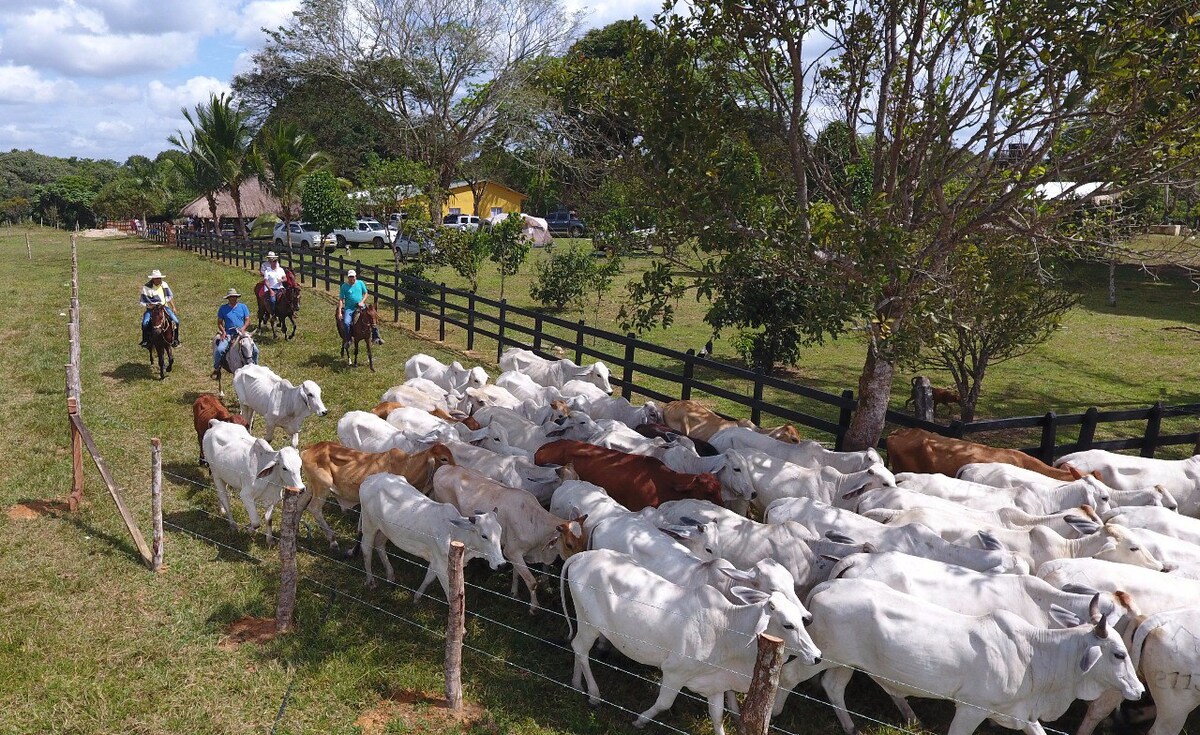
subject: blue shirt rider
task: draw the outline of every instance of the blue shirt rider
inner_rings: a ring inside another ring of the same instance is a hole
[[[139,300],[145,309],[142,320],[142,339],[139,347],[149,347],[150,308],[157,304],[163,304],[166,308],[166,314],[175,327],[175,337],[172,346],[176,347],[180,345],[179,332],[179,320],[174,310],[173,294],[159,269],[154,269],[148,276],[148,280],[142,287]]]
[[[357,280],[356,271],[352,269],[346,273],[346,280],[340,287],[338,307],[342,315],[342,322],[344,329],[344,334],[349,334],[353,318],[360,304],[365,300],[367,293],[366,284]]]
[[[238,301],[240,294],[235,288],[230,288],[227,294],[227,303],[219,307],[217,314],[218,330],[218,340],[214,348],[213,359],[214,368],[211,376],[214,380],[219,378],[221,364],[235,336],[249,326],[250,318],[250,311],[246,305]],[[257,363],[258,353],[256,345],[252,360]]]

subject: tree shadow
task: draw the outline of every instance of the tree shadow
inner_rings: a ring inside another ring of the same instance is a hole
[[[126,362],[102,374],[103,376],[126,382],[158,380],[158,374],[157,367],[151,367],[148,362]]]
[[[316,367],[334,370],[340,370],[347,369],[344,359],[339,356],[335,356],[324,353],[319,353],[309,356],[308,359],[302,363],[305,367]]]
[[[163,472],[166,477],[177,484],[183,485],[188,499],[193,501],[197,496],[210,491],[216,494],[211,488],[212,484],[210,477],[205,469],[194,463],[172,462],[163,464]],[[199,454],[199,446],[195,445],[197,459]]]
[[[222,518],[199,509],[193,509],[164,515],[164,522],[169,523],[171,527],[196,536],[216,550],[214,561],[245,562],[259,564],[258,554],[252,549],[255,539],[240,525],[238,531],[231,531],[226,521]]]

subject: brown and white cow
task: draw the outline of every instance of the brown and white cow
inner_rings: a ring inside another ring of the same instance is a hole
[[[960,439],[945,437],[919,428],[907,428],[892,432],[886,439],[889,467],[895,472],[941,473],[953,478],[964,465],[974,463],[997,462],[1018,466],[1067,483],[1083,476],[1074,467],[1055,468],[1017,449],[997,448]]]
[[[456,415],[439,407],[426,411],[436,417],[448,422],[461,423],[473,432],[483,427],[472,417],[460,413]],[[391,412],[399,408],[410,407],[406,403],[394,401],[385,401],[376,405],[370,412],[386,420]]]
[[[335,535],[323,516],[323,507],[331,491],[344,511],[359,505],[359,486],[370,475],[381,473],[401,475],[418,490],[427,494],[431,491],[434,472],[441,466],[456,464],[452,454],[444,444],[435,444],[427,450],[410,454],[398,449],[377,453],[363,452],[348,448],[335,442],[325,441],[307,447],[301,453],[303,471],[312,494],[307,508],[325,534],[332,548],[337,548]]]
[[[747,420],[733,420],[723,418],[697,401],[691,400],[678,400],[667,403],[663,410],[664,423],[670,427],[693,439],[708,441],[721,430],[738,426],[752,429],[784,442],[796,444],[802,442],[802,437],[792,425],[786,425],[770,429],[761,428]]]
[[[216,394],[207,393],[199,396],[193,403],[193,410],[194,424],[200,449],[199,461],[201,465],[207,465],[208,463],[204,453],[203,440],[210,426],[210,421],[214,419],[240,425],[249,429],[249,423],[240,415],[234,415],[227,409]]]

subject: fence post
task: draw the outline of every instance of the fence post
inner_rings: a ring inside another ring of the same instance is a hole
[[[1048,465],[1053,463],[1057,439],[1056,413],[1052,411],[1048,411],[1043,418],[1043,429],[1039,453],[1039,458]]]
[[[680,395],[680,400],[689,400],[691,396],[692,384],[695,366],[695,352],[694,348],[689,348],[686,352],[686,357],[684,361]]]
[[[742,735],[767,735],[783,662],[784,643],[781,639],[765,634],[760,634],[757,639],[757,655],[749,688],[741,710]]]
[[[470,290],[468,298],[467,327],[467,335],[466,348],[468,352],[473,350],[474,346],[475,332],[475,322],[476,294],[474,290]]]
[[[446,339],[446,309],[447,289],[446,285],[443,281],[440,285],[439,318],[439,341],[444,343]]]
[[[447,706],[451,712],[460,713],[463,707],[461,675],[463,641],[465,633],[465,587],[463,569],[465,546],[461,541],[451,541],[448,561],[449,605],[446,632],[446,641],[444,671]]]
[[[632,394],[632,385],[634,369],[635,343],[636,337],[634,333],[628,332],[626,336],[624,360],[622,378],[622,388],[621,393],[623,398],[629,400]]]
[[[763,395],[763,383],[762,381],[764,373],[762,365],[755,367],[755,376],[752,395],[751,406],[751,422],[758,426],[761,421],[761,403]]]
[[[505,298],[500,300],[497,340],[497,362],[499,362],[504,349],[507,312],[507,302]]]
[[[532,348],[535,353],[540,351],[542,346],[542,341],[543,319],[541,312],[535,314],[534,330]]]
[[[1082,421],[1076,451],[1091,449],[1094,440],[1095,431],[1098,423],[1098,407],[1090,407],[1085,413]]]
[[[960,420],[957,419],[952,421],[947,428],[947,433],[944,435],[954,438],[962,438],[965,433],[965,424]]]
[[[71,417],[78,414],[78,399],[70,395],[67,399],[67,409],[71,438],[72,468],[72,485],[68,503],[70,511],[77,511],[83,497],[83,447],[82,438]]]
[[[843,450],[846,432],[847,432],[852,419],[854,400],[854,392],[848,389],[841,392],[842,405],[839,410],[838,429],[835,444],[835,449],[839,451]]]
[[[421,310],[425,298],[425,294],[420,283],[418,283],[413,290],[414,331],[419,333],[421,329]]]
[[[302,508],[299,497],[306,492],[298,488],[283,488],[283,510],[280,532],[279,553],[281,568],[280,586],[278,597],[275,624],[276,634],[288,633],[294,628],[293,619],[297,588],[298,574],[296,559],[296,539],[300,512]]]
[[[151,439],[151,477],[152,523],[152,543],[151,550],[152,554],[151,569],[155,572],[160,572],[163,567],[164,537],[162,511],[162,477],[161,454],[161,441],[157,437]]]
[[[400,322],[400,269],[397,268],[392,271],[392,322]]]
[[[913,380],[911,399],[914,405],[914,414],[919,420],[932,422],[934,418],[934,408],[931,383],[927,377],[919,376]]]
[[[1150,411],[1140,454],[1142,457],[1153,458],[1155,453],[1157,441],[1160,435],[1162,418],[1164,410],[1164,404],[1160,401],[1154,404]]]
[[[28,231],[25,234],[25,240],[27,248],[27,258],[32,261],[32,257],[31,244],[30,237]]]
[[[575,342],[575,356],[574,360],[577,365],[581,363],[583,354],[584,334],[583,330],[586,322],[581,318],[578,323]]]

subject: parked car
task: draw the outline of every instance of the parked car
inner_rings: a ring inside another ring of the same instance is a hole
[[[437,249],[431,239],[404,233],[397,233],[392,246],[396,253],[403,257],[415,257],[422,253],[437,254]]]
[[[298,245],[302,247],[330,251],[336,247],[336,241],[332,234],[323,236],[315,225],[305,222],[292,222],[288,223],[280,222],[275,226],[273,234],[273,242],[276,247],[286,247],[289,231],[292,245]]]
[[[480,218],[474,215],[456,214],[449,214],[444,217],[443,222],[443,226],[452,227],[462,230],[477,230],[480,224]]]
[[[370,244],[377,248],[383,248],[388,244],[390,237],[387,228],[377,220],[368,218],[359,218],[353,228],[337,229],[333,231],[337,246],[348,248],[351,243],[361,245]]]
[[[550,213],[544,217],[551,235],[565,235],[571,237],[584,237],[586,233],[586,225],[572,210],[560,210]]]

